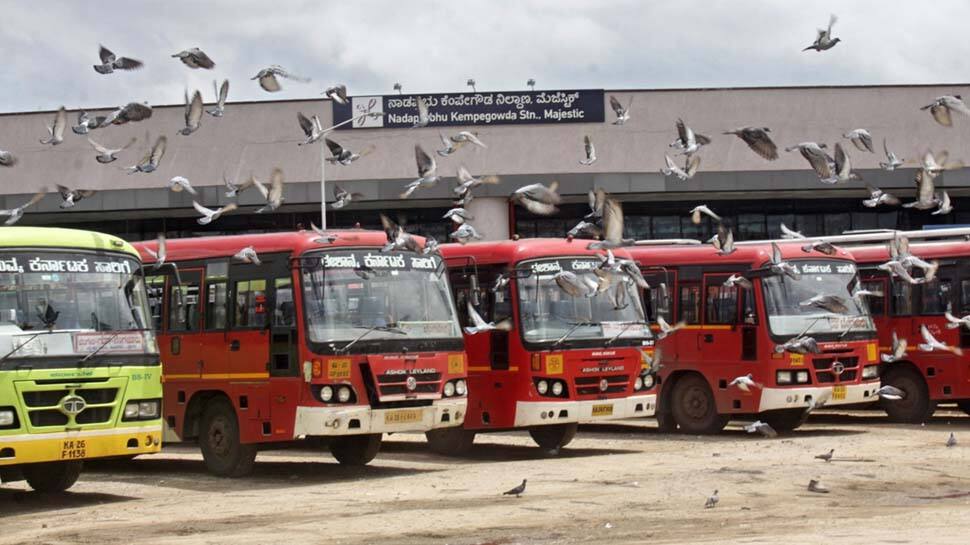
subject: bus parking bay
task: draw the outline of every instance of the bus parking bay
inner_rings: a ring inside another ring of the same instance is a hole
[[[965,543],[970,475],[965,449],[970,447],[970,418],[953,407],[942,406],[925,425],[893,424],[877,411],[820,411],[798,430],[771,440],[745,434],[735,422],[719,435],[705,436],[658,433],[653,419],[584,425],[571,445],[554,457],[540,451],[526,432],[488,434],[476,441],[476,449],[463,458],[432,455],[422,434],[397,434],[385,438],[381,454],[366,467],[341,466],[322,449],[301,448],[261,452],[253,474],[247,479],[224,479],[207,474],[197,448],[167,445],[158,455],[88,465],[77,485],[64,495],[32,494],[23,482],[0,486],[1,543],[361,543],[640,543],[733,542],[784,538],[785,543],[864,542],[924,543],[930,534],[934,543]],[[520,499],[500,494],[528,478],[527,490]],[[809,479],[818,479],[831,493],[815,494],[805,490]],[[721,499],[716,509],[703,509],[704,500],[716,488]],[[836,451],[831,464],[813,457],[832,448]],[[949,449],[944,444],[951,430],[960,443]]]

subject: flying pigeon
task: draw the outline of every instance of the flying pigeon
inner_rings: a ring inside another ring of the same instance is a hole
[[[768,424],[759,420],[751,424],[743,426],[743,429],[748,433],[759,433],[766,437],[773,438],[778,436],[777,432]]]
[[[879,164],[881,168],[887,171],[893,171],[904,164],[904,161],[898,158],[893,152],[889,150],[885,137],[883,141],[884,152],[886,156],[886,162],[880,162]]]
[[[167,248],[166,239],[163,233],[159,233],[157,237],[157,251],[147,247],[144,248],[145,252],[151,256],[154,259],[153,270],[158,270],[165,262],[167,258]]]
[[[934,119],[942,126],[951,127],[953,123],[951,113],[955,111],[964,115],[970,116],[970,108],[963,101],[961,95],[946,95],[935,98],[933,102],[919,109],[924,110],[929,109]]]
[[[67,117],[65,108],[62,105],[56,113],[53,123],[47,128],[49,134],[46,139],[41,139],[39,143],[44,144],[57,145],[63,142],[64,131],[67,126]]]
[[[334,203],[330,206],[334,209],[341,209],[351,202],[364,196],[364,195],[358,192],[349,192],[342,189],[338,184],[333,184]]]
[[[260,70],[251,80],[258,80],[260,86],[267,92],[279,92],[282,88],[277,76],[305,83],[312,81],[308,78],[304,78],[290,73],[278,65],[273,65]]]
[[[118,57],[111,51],[101,44],[99,53],[101,64],[93,66],[94,70],[101,74],[108,74],[112,73],[116,70],[130,70],[142,68],[143,63],[138,60],[126,57]]]
[[[729,255],[736,251],[733,232],[730,228],[723,223],[717,223],[717,233],[709,240],[718,251],[718,255],[722,256]]]
[[[806,253],[811,253],[813,250],[829,256],[835,255],[838,251],[837,247],[827,241],[816,241],[802,246],[801,250]]]
[[[656,321],[659,328],[657,336],[658,339],[663,339],[681,329],[685,327],[687,323],[681,321],[671,326],[662,316],[658,316]]]
[[[183,190],[193,195],[197,195],[197,191],[192,187],[191,183],[187,178],[180,176],[175,176],[168,181],[168,186],[172,192],[182,192]]]
[[[707,215],[717,222],[721,222],[722,218],[711,210],[708,206],[702,204],[693,208],[690,212],[692,223],[698,226],[702,221],[702,215]]]
[[[215,92],[217,98],[217,102],[213,107],[206,110],[207,113],[215,117],[223,117],[225,110],[225,106],[229,89],[229,80],[225,79],[219,87],[214,79],[213,83]]]
[[[476,310],[470,301],[467,303],[467,311],[469,319],[473,325],[464,327],[464,331],[469,335],[474,335],[486,331],[495,330],[510,331],[512,326],[511,320],[508,318],[497,323],[493,322],[486,322]]]
[[[678,118],[676,125],[678,133],[678,138],[671,143],[669,147],[680,149],[682,154],[690,156],[698,152],[701,146],[709,144],[711,141],[709,137],[694,132],[682,119]]]
[[[820,353],[820,350],[815,339],[811,337],[801,335],[795,337],[784,343],[775,345],[775,352],[777,353],[790,352],[799,354]]]
[[[137,140],[134,136],[123,147],[115,149],[108,148],[94,141],[90,138],[87,139],[89,143],[98,153],[96,157],[97,162],[104,164],[110,163],[118,159],[115,155],[133,145]]]
[[[848,154],[838,141],[835,145],[834,170],[830,177],[819,179],[824,183],[830,184],[845,183],[854,180],[858,180],[862,178],[856,173],[852,172],[851,160]]]
[[[420,188],[430,188],[436,185],[440,179],[436,171],[437,166],[434,158],[425,152],[421,146],[416,144],[415,147],[415,157],[418,174],[418,178],[407,185],[405,191],[399,196],[403,199],[407,198]]]
[[[958,356],[963,356],[963,351],[960,347],[948,345],[936,339],[929,330],[925,324],[920,326],[920,331],[924,342],[919,344],[918,346],[921,351],[930,352],[937,350],[950,352]]]
[[[367,148],[359,153],[355,153],[350,150],[343,147],[336,142],[326,137],[325,142],[332,156],[325,159],[332,164],[340,164],[345,166],[370,153],[374,147]]]
[[[890,363],[902,360],[906,354],[908,343],[906,339],[900,339],[895,331],[893,331],[892,336],[893,341],[892,343],[891,354],[882,354],[881,360],[886,363]]]
[[[753,285],[751,281],[744,277],[739,274],[734,273],[722,285],[726,287],[739,286],[745,289],[749,290],[753,289]]]
[[[215,67],[215,64],[207,54],[197,47],[196,47],[176,53],[172,55],[173,58],[177,58],[190,68],[195,69],[200,68],[207,69],[211,69]]]
[[[90,117],[86,111],[81,111],[78,115],[78,120],[76,125],[72,126],[72,130],[75,134],[82,135],[88,134],[90,130],[97,129],[106,120],[105,116]]]
[[[336,85],[328,88],[322,93],[332,100],[340,104],[344,105],[348,103],[348,98],[346,86],[342,84]]]
[[[611,197],[609,197],[604,200],[602,212],[603,240],[591,242],[587,245],[587,249],[601,250],[633,245],[636,240],[623,238],[624,228],[624,217],[622,207],[619,201]]]
[[[612,95],[609,96],[610,105],[616,116],[616,120],[612,123],[615,125],[623,125],[630,119],[630,107],[632,104],[633,97],[631,96],[630,100],[627,106],[625,108],[616,97]]]
[[[849,310],[844,299],[834,294],[818,294],[799,302],[799,306],[804,307],[816,307],[837,314],[847,314]]]
[[[4,150],[0,150],[0,166],[11,167],[17,164],[18,159],[12,152]]]
[[[253,246],[248,246],[241,249],[233,255],[233,259],[243,263],[258,265],[262,264]]]
[[[451,141],[457,144],[470,143],[483,149],[488,147],[477,137],[477,133],[467,131],[461,131],[454,136],[449,137]]]
[[[937,198],[937,204],[938,208],[931,213],[931,215],[942,215],[950,213],[953,209],[951,201],[947,191],[943,190]]]
[[[949,329],[956,329],[964,326],[970,329],[970,314],[959,318],[953,315],[949,309],[944,313],[944,316],[947,321],[946,328]]]
[[[743,376],[739,376],[733,379],[727,386],[731,387],[733,386],[745,392],[750,392],[750,388],[762,388],[762,385],[753,380],[753,375],[749,373],[749,374]]]
[[[407,250],[415,252],[421,251],[422,249],[418,241],[412,235],[408,233],[399,225],[382,213],[381,212],[380,217],[382,225],[387,237],[387,242],[381,251],[383,252],[395,250]]]
[[[184,113],[185,127],[180,130],[179,133],[187,136],[198,130],[203,116],[203,102],[200,91],[196,90],[193,94],[190,101],[187,90],[185,94],[185,109]]]
[[[467,168],[462,165],[457,168],[457,176],[458,186],[453,190],[457,195],[464,196],[473,189],[483,184],[498,184],[499,178],[495,176],[488,176],[476,178],[471,175]]]
[[[572,297],[580,297],[591,298],[595,296],[597,292],[598,284],[591,276],[586,274],[578,275],[570,271],[560,271],[554,275],[553,279],[561,290]]]
[[[588,134],[584,138],[585,159],[578,161],[583,165],[588,166],[594,163],[597,159],[594,145]]]
[[[297,145],[308,145],[317,141],[325,134],[320,121],[317,115],[313,115],[313,117],[308,119],[302,112],[298,112],[297,117],[301,128],[305,134],[306,140]]]
[[[205,207],[193,200],[193,206],[197,212],[201,213],[203,217],[197,218],[197,223],[201,225],[207,225],[209,224],[223,215],[237,209],[238,205],[235,203],[231,203],[214,210]]]
[[[840,40],[840,38],[832,38],[832,28],[837,20],[836,16],[832,13],[827,29],[817,29],[817,36],[813,44],[803,49],[802,51],[814,50],[818,52],[830,49],[836,45]]]
[[[428,106],[425,100],[421,97],[416,97],[416,106],[418,115],[418,119],[413,123],[412,128],[426,127],[430,123]]]
[[[834,159],[830,158],[824,150],[827,145],[814,142],[804,142],[785,148],[786,153],[797,149],[801,154],[809,163],[820,179],[831,179],[834,175]]]
[[[767,127],[742,127],[733,130],[724,132],[724,134],[732,134],[737,136],[747,144],[749,148],[763,158],[770,161],[778,159],[778,152],[777,147],[768,134],[771,130]]]
[[[562,201],[557,191],[559,185],[558,181],[552,181],[547,187],[540,183],[530,184],[516,189],[509,199],[537,215],[549,215],[554,214],[558,210],[556,206]]]
[[[527,479],[523,479],[522,483],[518,486],[503,493],[503,495],[513,495],[519,498],[525,491],[526,487]]]
[[[461,244],[465,244],[472,240],[479,240],[483,238],[474,228],[473,226],[467,223],[464,223],[448,236],[456,240]]]
[[[18,222],[23,216],[26,209],[34,205],[45,197],[47,192],[47,187],[42,187],[30,200],[18,207],[12,209],[0,210],[0,216],[8,216],[8,219],[3,223],[6,225],[12,225]]]
[[[666,167],[661,169],[661,173],[667,176],[672,174],[678,177],[680,180],[685,181],[693,178],[699,167],[701,160],[700,155],[693,155],[686,159],[685,165],[683,169],[679,167],[669,155],[664,154]]]
[[[109,125],[122,125],[131,122],[138,122],[150,118],[153,112],[152,108],[147,104],[131,102],[116,109],[103,118],[99,117],[95,119],[100,120],[96,128],[103,128]]]
[[[859,151],[874,153],[873,143],[871,134],[865,128],[858,128],[842,135],[843,137],[849,139]]]
[[[96,192],[93,190],[72,190],[62,185],[57,184],[56,187],[63,201],[59,206],[63,209],[72,208],[80,200],[93,196]]]
[[[468,221],[474,220],[473,216],[469,214],[467,210],[463,208],[457,207],[449,210],[441,217],[444,219],[450,219],[457,224],[460,225]]]
[[[769,267],[774,274],[782,275],[783,274],[788,276],[795,280],[799,280],[801,276],[796,267],[790,263],[783,260],[781,249],[776,243],[772,242],[771,244],[772,250]]]
[[[866,184],[866,188],[870,196],[871,197],[862,201],[863,205],[869,208],[874,208],[883,205],[894,206],[900,204],[900,200],[896,197],[872,185]]]
[[[903,399],[907,396],[904,391],[896,387],[889,385],[883,385],[873,393],[881,398],[895,401]]]
[[[439,156],[445,157],[449,156],[459,149],[460,147],[464,145],[464,142],[456,143],[449,138],[440,133],[439,132],[439,137],[444,147],[443,149],[437,149],[436,152]]]
[[[149,173],[156,170],[165,152],[167,144],[167,137],[163,135],[157,139],[153,147],[149,149],[145,156],[141,160],[138,164],[128,167],[129,174],[137,172]]]
[[[793,230],[789,228],[783,223],[780,223],[781,238],[786,239],[802,239],[806,238],[801,232]]]
[[[280,168],[274,168],[270,176],[270,186],[268,190],[261,184],[256,184],[261,193],[265,191],[264,196],[267,200],[267,204],[256,210],[256,213],[260,213],[277,210],[285,199],[283,196],[284,179],[283,172]]]

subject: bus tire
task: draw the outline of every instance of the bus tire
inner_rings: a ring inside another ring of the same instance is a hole
[[[459,426],[459,427],[430,430],[425,434],[429,445],[430,450],[438,454],[449,456],[460,456],[466,454],[471,450],[476,434],[474,431],[467,430]]]
[[[578,423],[570,423],[568,424],[561,424],[538,426],[529,429],[529,433],[533,440],[543,449],[551,451],[556,451],[568,445],[574,438],[578,429]]]
[[[677,424],[672,415],[668,410],[663,412],[657,412],[655,416],[658,426],[658,431],[662,433],[672,433],[677,431]]]
[[[921,375],[910,367],[894,367],[882,376],[882,385],[892,385],[906,393],[905,398],[898,400],[880,399],[880,406],[888,415],[892,422],[916,424],[923,423],[931,417],[936,407],[936,402],[930,400],[927,384]]]
[[[82,468],[82,461],[70,461],[68,462],[56,462],[32,464],[24,466],[22,472],[25,479],[33,490],[43,493],[58,493],[63,492],[72,487],[79,478]]]
[[[692,434],[714,434],[720,432],[728,422],[730,416],[718,414],[715,398],[706,380],[695,374],[691,374],[682,377],[676,382],[671,393],[671,414],[681,433]]]
[[[335,437],[332,441],[330,447],[331,453],[338,462],[343,465],[356,466],[364,466],[374,459],[379,452],[382,440],[382,434],[379,433],[375,434],[369,434]]]
[[[232,406],[224,397],[209,402],[203,411],[199,439],[200,446],[206,467],[213,474],[224,477],[240,477],[250,474],[253,469],[257,452],[256,444],[241,444],[238,419]]]
[[[761,419],[769,425],[779,433],[789,432],[796,429],[806,422],[808,415],[804,409],[785,409],[783,410],[769,411],[761,415]]]
[[[961,401],[958,401],[957,404],[958,408],[965,413],[969,415],[970,415],[970,400],[965,400]]]

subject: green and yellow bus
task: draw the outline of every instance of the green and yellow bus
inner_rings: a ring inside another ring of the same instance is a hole
[[[91,232],[55,228],[1,227],[0,232],[0,483],[25,479],[35,491],[60,492],[75,484],[84,460],[112,457],[127,457],[160,451],[162,435],[161,406],[161,368],[139,256],[132,246],[117,237]]]

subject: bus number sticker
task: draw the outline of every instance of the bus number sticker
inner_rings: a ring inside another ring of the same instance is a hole
[[[563,374],[563,356],[560,354],[556,355],[548,355],[546,358],[546,373],[550,375],[559,375]]]
[[[453,354],[448,356],[448,374],[460,374],[464,373],[464,356],[461,354]]]
[[[61,460],[69,460],[84,459],[86,456],[86,440],[63,440],[62,447]]]
[[[847,393],[847,389],[845,385],[834,385],[832,392],[832,400],[845,400]]]
[[[804,355],[795,353],[790,353],[790,366],[804,366]]]
[[[350,379],[351,375],[351,360],[348,358],[337,358],[329,360],[328,365],[327,377],[332,380],[343,379]]]

